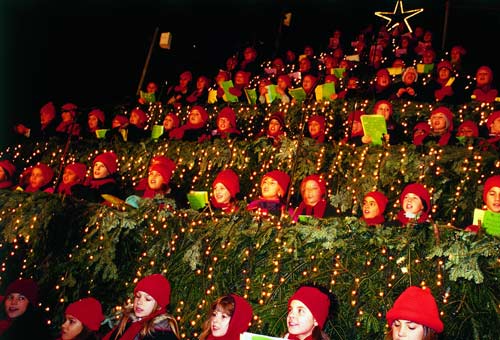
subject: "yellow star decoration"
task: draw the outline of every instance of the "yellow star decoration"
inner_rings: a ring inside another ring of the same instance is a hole
[[[391,30],[397,26],[397,25],[403,21],[410,32],[412,32],[412,29],[408,22],[408,19],[422,12],[424,9],[422,8],[405,11],[403,7],[403,0],[397,0],[395,7],[393,12],[386,12],[378,11],[374,13],[375,15],[383,18],[388,20],[387,27]]]

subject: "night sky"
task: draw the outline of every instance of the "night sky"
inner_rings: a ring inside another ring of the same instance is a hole
[[[392,11],[397,0],[366,0],[354,1],[326,0],[280,1],[266,0],[201,1],[191,0],[176,1],[170,0],[88,0],[84,1],[36,0],[0,0],[0,70],[2,75],[0,83],[0,115],[3,122],[0,145],[8,144],[11,127],[16,123],[38,117],[39,108],[50,99],[59,106],[67,102],[74,102],[83,108],[114,105],[134,97],[146,59],[147,54],[156,26],[160,32],[172,32],[172,50],[163,50],[155,44],[146,79],[162,83],[175,81],[182,70],[191,69],[195,76],[201,72],[213,77],[229,55],[239,52],[249,43],[256,45],[260,54],[270,56],[274,53],[278,27],[282,13],[292,11],[292,23],[288,37],[297,52],[310,43],[317,50],[325,49],[333,29],[341,28],[347,41],[368,24],[382,25],[386,22],[372,13],[377,10]],[[493,49],[497,49],[500,23],[500,1],[476,0],[450,0],[445,51],[458,42],[468,49],[467,59],[474,65],[489,64],[496,73],[496,78],[500,77],[500,59]],[[446,1],[430,0],[408,0],[404,2],[405,10],[423,7],[425,11],[409,20],[412,27],[419,25],[432,30],[439,50],[442,44]]]

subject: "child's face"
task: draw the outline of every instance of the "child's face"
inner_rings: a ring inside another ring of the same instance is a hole
[[[65,316],[65,320],[61,327],[61,340],[69,340],[74,339],[82,332],[83,328],[83,324],[78,319],[71,315],[67,314]]]
[[[486,201],[487,209],[491,211],[496,213],[500,213],[500,187],[493,186],[488,192],[486,196]]]
[[[298,336],[299,339],[304,339],[312,334],[313,330],[317,323],[308,307],[298,300],[292,300],[290,304],[287,319],[288,333]]]
[[[213,313],[210,319],[210,323],[212,336],[216,337],[220,337],[225,336],[227,332],[229,327],[229,324],[231,320],[231,316],[224,312],[221,308],[217,307],[217,308]]]
[[[270,177],[264,177],[261,184],[262,197],[266,199],[278,199],[283,194],[281,189],[277,181]]]
[[[114,119],[112,122],[112,128],[116,128],[121,126],[119,125],[121,125],[119,120],[118,119]]]
[[[196,83],[197,89],[201,90],[208,86],[207,79],[203,77],[199,77],[197,80],[197,85]]]
[[[148,84],[146,89],[148,93],[155,93],[157,91],[157,87],[155,83],[150,83]]]
[[[130,117],[129,120],[130,124],[135,125],[139,125],[140,123],[140,119],[139,115],[135,112],[132,112]]]
[[[224,131],[230,128],[231,128],[231,124],[228,118],[224,117],[220,117],[217,121],[217,126],[220,131]]]
[[[299,63],[299,71],[302,72],[306,72],[310,70],[311,68],[311,63],[308,58],[303,58]]]
[[[275,134],[278,133],[281,129],[281,125],[279,121],[275,119],[271,119],[269,123],[268,129],[271,134]]]
[[[32,171],[31,173],[30,180],[30,185],[34,188],[36,189],[41,188],[45,179],[43,173],[40,169],[35,167]]]
[[[246,79],[245,75],[241,72],[237,72],[235,76],[234,83],[237,85],[246,85]]]
[[[63,111],[61,114],[62,123],[63,122],[71,122],[73,120],[73,116],[71,112],[69,111]]]
[[[306,204],[310,206],[314,206],[321,200],[322,196],[321,189],[318,183],[314,180],[308,180],[304,185],[301,192],[302,196],[303,199]]]
[[[363,128],[361,122],[360,122],[356,120],[352,123],[352,133],[355,134],[359,134],[363,132]]]
[[[225,204],[229,203],[231,199],[231,195],[228,189],[223,184],[219,182],[220,183],[216,183],[213,189],[213,195],[217,203],[221,204]]]
[[[430,64],[434,63],[434,61],[435,57],[433,53],[429,51],[425,52],[424,53],[422,59],[423,63],[426,64]]]
[[[141,291],[137,291],[134,297],[134,302],[133,306],[135,315],[140,318],[149,316],[152,312],[156,310],[157,306],[155,299],[151,296],[145,292]]]
[[[321,125],[316,121],[310,121],[308,124],[308,130],[311,136],[311,137],[315,137],[319,135],[321,132]]]
[[[380,210],[378,205],[375,199],[371,197],[366,197],[363,201],[362,209],[363,213],[363,217],[366,219],[370,219],[375,218],[375,217],[380,215]]]
[[[46,113],[41,113],[40,116],[40,121],[42,125],[45,125],[51,122],[54,117],[53,115]]]
[[[110,174],[103,162],[95,162],[94,166],[93,167],[93,177],[96,179],[101,179],[106,177],[110,175]]]
[[[472,128],[468,126],[463,126],[459,128],[456,135],[458,136],[456,137],[474,137],[474,132]]]
[[[447,120],[444,114],[438,113],[436,114],[435,114],[430,117],[431,127],[433,131],[437,131],[437,132],[446,130],[447,128]]]
[[[148,178],[148,184],[151,189],[155,190],[159,190],[161,189],[163,184],[166,184],[162,176],[159,172],[155,170],[151,170],[149,173]]]
[[[490,133],[495,134],[500,134],[500,118],[498,118],[494,120],[490,127]]]
[[[403,210],[407,213],[413,214],[416,215],[424,209],[422,202],[419,196],[416,195],[412,193],[408,193],[408,194],[404,196],[403,203]]]
[[[172,117],[171,116],[167,116],[164,118],[163,125],[165,130],[170,130],[174,128],[174,121]]]
[[[98,122],[99,122],[98,118],[94,115],[90,115],[89,117],[88,115],[88,125],[89,129],[93,130],[98,129]]]
[[[422,325],[406,320],[395,320],[392,325],[392,340],[420,340],[424,339],[424,330]]]
[[[477,71],[476,76],[476,85],[479,86],[483,86],[489,84],[491,81],[490,73],[487,71],[483,69],[481,69]]]
[[[445,67],[443,67],[439,69],[438,73],[439,79],[444,80],[446,80],[450,78],[451,73],[449,69]]]
[[[10,293],[5,299],[4,305],[5,307],[5,311],[7,315],[10,319],[14,319],[24,314],[29,304],[29,300],[23,295],[18,293]]]
[[[309,76],[305,76],[303,79],[302,84],[303,89],[307,92],[308,92],[313,88],[314,84],[314,83],[313,79]]]
[[[387,120],[389,119],[390,113],[390,109],[389,105],[385,103],[382,103],[377,106],[377,109],[375,113],[377,115],[384,116],[384,119]]]
[[[63,175],[63,183],[67,185],[74,184],[78,182],[78,178],[74,171],[70,169],[65,169]]]
[[[415,73],[411,72],[406,72],[403,80],[405,84],[410,84],[416,81],[416,77]]]
[[[192,109],[189,115],[189,122],[192,124],[199,124],[203,123],[202,116],[201,118],[201,113],[196,109],[193,110]]]
[[[390,78],[387,74],[383,74],[383,75],[377,77],[376,81],[379,86],[383,86],[384,87],[389,85],[390,83]]]

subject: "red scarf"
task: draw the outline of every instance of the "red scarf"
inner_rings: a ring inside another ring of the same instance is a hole
[[[178,140],[182,139],[186,130],[191,130],[200,129],[204,127],[206,122],[204,122],[197,124],[193,124],[188,121],[187,123],[181,126],[170,131],[169,135],[170,139],[177,140]]]
[[[98,189],[103,185],[109,183],[116,183],[115,179],[108,177],[107,178],[99,179],[91,179],[89,184],[90,188],[97,189]]]
[[[161,309],[154,312],[147,317],[137,321],[131,323],[129,327],[125,331],[118,339],[121,340],[133,340],[136,336],[143,328],[145,323],[154,318],[164,313]],[[109,333],[104,336],[103,340],[115,340],[110,338],[119,325],[116,325]]]
[[[9,180],[5,180],[7,181],[0,182],[0,189],[8,189],[12,187],[13,185],[13,183]]]
[[[385,221],[385,219],[383,215],[378,215],[373,218],[366,218],[362,217],[361,219],[369,226],[373,226],[384,223]]]
[[[210,201],[211,205],[216,208],[219,209],[220,209],[225,213],[232,213],[238,210],[238,208],[235,204],[235,203],[231,201],[228,203],[219,203],[212,197],[211,196]]]
[[[473,92],[473,95],[476,97],[475,100],[480,102],[489,103],[493,103],[498,95],[498,91],[496,89],[492,89],[490,85],[487,85],[480,88],[476,88]]]
[[[5,320],[0,320],[0,335],[1,335],[7,330],[8,330],[12,323],[12,320],[10,319],[3,319]]]
[[[418,219],[413,218],[409,218],[405,216],[405,212],[404,210],[400,210],[397,215],[397,219],[405,226],[409,223],[411,222],[422,223],[426,222],[428,219],[428,213],[423,211],[421,212],[419,217],[418,218]]]
[[[324,216],[327,204],[326,200],[322,199],[314,206],[307,205],[304,201],[302,201],[297,209],[294,214],[294,220],[298,219],[299,214],[300,215],[304,215],[313,216],[317,218],[321,218]]]

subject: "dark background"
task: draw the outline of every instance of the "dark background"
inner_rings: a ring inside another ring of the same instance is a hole
[[[292,1],[280,0],[231,1],[113,0],[62,1],[58,0],[0,0],[0,118],[2,122],[0,134],[0,147],[9,144],[11,127],[16,123],[37,119],[40,107],[51,99],[58,107],[66,102],[74,102],[82,108],[111,105],[134,97],[155,29],[172,33],[172,48],[164,51],[155,44],[146,78],[160,83],[176,81],[180,72],[187,69],[213,77],[229,55],[239,52],[249,43],[256,45],[260,54],[270,57],[274,54],[278,28],[283,13],[289,11],[293,13],[288,35],[295,51],[302,51],[304,44],[311,44],[318,51],[324,50],[334,29],[339,27],[344,33],[344,41],[351,41],[357,33],[371,23],[377,27],[387,22],[374,15],[374,11],[392,11],[397,0],[361,0],[357,1],[315,0]],[[499,74],[500,60],[497,52],[500,29],[500,1],[476,0],[408,0],[403,2],[405,10],[424,8],[424,12],[408,20],[412,27],[419,25],[434,32],[435,45],[440,51],[445,33],[444,50],[449,50],[454,44],[461,43],[468,51],[467,60],[474,65],[488,64]],[[444,33],[446,4],[449,5],[447,29]]]

